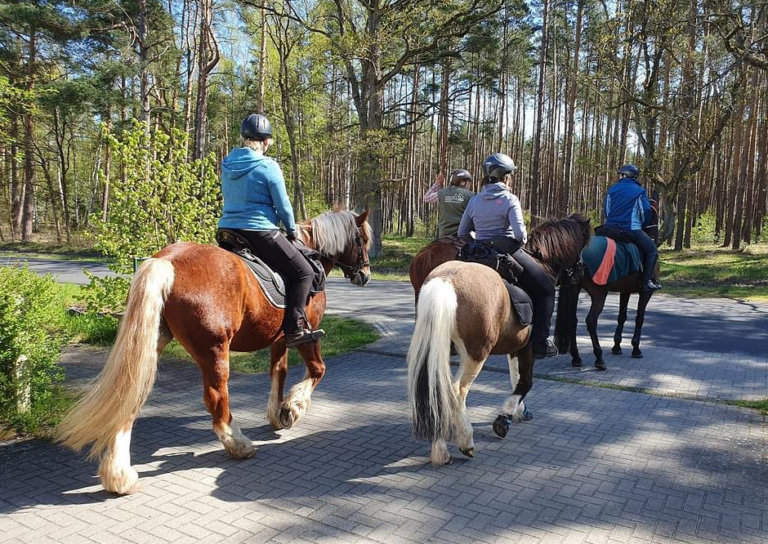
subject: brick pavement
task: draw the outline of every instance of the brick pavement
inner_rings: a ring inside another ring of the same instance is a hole
[[[367,353],[352,353],[328,361],[328,374],[317,391],[308,417],[295,429],[273,433],[264,418],[269,385],[267,375],[234,375],[230,383],[235,417],[259,448],[255,458],[244,461],[229,460],[210,429],[210,419],[202,406],[199,373],[192,365],[164,361],[155,390],[135,427],[132,454],[144,488],[140,494],[117,498],[102,492],[95,477],[95,464],[44,441],[26,441],[0,446],[0,542],[346,542],[585,542],[589,543],[662,542],[768,542],[768,477],[765,454],[768,431],[762,415],[740,408],[538,380],[528,400],[536,418],[532,423],[513,425],[506,440],[497,439],[489,427],[510,389],[504,374],[483,372],[468,399],[477,442],[475,459],[457,458],[453,465],[436,469],[427,464],[428,445],[412,440],[405,400],[405,367],[403,359]],[[92,376],[104,355],[91,351],[74,351],[64,359],[74,381]],[[296,381],[303,370],[292,368],[288,381]]]

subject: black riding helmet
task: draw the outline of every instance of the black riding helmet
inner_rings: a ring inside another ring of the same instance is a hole
[[[268,119],[264,116],[260,114],[251,114],[242,121],[241,128],[241,135],[244,139],[262,141],[272,138],[272,128]]]
[[[490,179],[503,179],[505,175],[513,173],[517,168],[512,160],[508,155],[500,153],[495,153],[485,159],[483,166],[483,172],[486,177]]]
[[[457,185],[465,181],[472,181],[473,177],[467,170],[463,169],[458,169],[451,172],[450,179],[450,185]]]
[[[635,165],[630,164],[622,166],[617,173],[623,177],[635,179],[639,178],[639,169]]]

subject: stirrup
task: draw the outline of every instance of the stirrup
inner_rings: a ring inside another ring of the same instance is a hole
[[[326,333],[323,329],[317,329],[313,331],[308,329],[301,329],[295,332],[285,335],[286,347],[294,347],[305,344],[316,342],[324,337]]]

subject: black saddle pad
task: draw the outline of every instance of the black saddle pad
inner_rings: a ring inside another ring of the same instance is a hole
[[[504,283],[507,288],[510,298],[510,300],[517,316],[523,326],[531,325],[533,318],[533,305],[530,296],[521,288],[504,280]]]
[[[286,285],[284,278],[270,268],[260,259],[255,255],[246,239],[237,233],[227,229],[219,229],[215,235],[220,247],[237,255],[249,268],[254,274],[269,302],[274,306],[281,309],[285,309]],[[324,291],[326,276],[320,260],[320,254],[300,243],[296,243],[295,246],[308,261],[314,272],[313,282],[309,296],[313,296],[318,293]]]
[[[269,302],[274,306],[278,308],[285,309],[285,303],[286,291],[284,279],[277,273],[271,270],[266,264],[253,254],[246,256],[239,252],[235,252],[254,274]]]
[[[626,233],[623,229],[608,226],[604,225],[600,225],[594,229],[595,235],[610,238],[620,243],[626,243],[631,244],[632,240],[631,236]]]

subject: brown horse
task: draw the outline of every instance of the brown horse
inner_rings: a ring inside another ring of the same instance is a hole
[[[622,354],[621,344],[624,325],[627,319],[628,306],[631,295],[637,293],[639,297],[636,313],[635,326],[631,342],[633,348],[631,358],[643,358],[639,345],[647,306],[654,292],[642,291],[642,272],[635,272],[606,285],[597,285],[587,273],[583,273],[580,285],[576,283],[562,285],[559,294],[560,301],[556,323],[555,334],[558,345],[558,350],[562,353],[570,352],[572,359],[572,366],[577,368],[583,366],[576,341],[577,318],[576,316],[579,292],[582,288],[589,294],[591,303],[586,322],[595,357],[594,367],[598,370],[607,370],[597,332],[598,319],[604,307],[607,296],[612,291],[620,294],[620,305],[616,329],[614,335],[614,344],[611,351],[614,355]],[[659,245],[658,193],[654,192],[651,202],[651,217],[648,225],[643,230]],[[659,265],[657,261],[655,277],[659,278]]]
[[[413,257],[409,266],[409,278],[414,290],[415,302],[418,307],[419,294],[422,286],[430,272],[443,263],[457,259],[459,250],[456,243],[449,241],[438,240],[427,245],[421,249],[417,255]]]
[[[283,394],[287,368],[287,350],[281,328],[283,311],[269,304],[256,278],[238,256],[214,246],[179,242],[163,249],[142,265],[132,283],[123,320],[106,364],[90,391],[70,412],[58,428],[58,439],[77,451],[92,443],[89,458],[100,458],[99,476],[105,490],[121,494],[130,492],[139,478],[131,465],[129,448],[133,423],[154,385],[158,356],[173,337],[190,353],[202,371],[204,403],[213,418],[213,429],[230,456],[241,459],[253,456],[255,449],[233,420],[228,399],[229,351],[249,352],[271,346],[271,391],[266,416],[274,429],[289,428],[300,420],[309,407],[312,392],[326,373],[320,343],[311,343],[296,347],[307,367],[303,380],[292,388],[285,400]],[[352,283],[363,286],[370,280],[367,249],[370,242],[370,230],[366,212],[359,216],[347,211],[326,213],[299,227],[299,234],[305,244],[320,253],[326,273],[338,265]],[[326,296],[322,291],[310,299],[306,308],[307,318],[314,328],[320,324],[326,308]]]
[[[474,456],[473,430],[466,409],[466,400],[470,387],[490,354],[507,354],[513,393],[504,406],[504,413],[494,422],[494,431],[503,437],[506,433],[510,420],[522,421],[525,411],[523,400],[532,386],[533,372],[533,353],[529,342],[530,326],[523,326],[512,308],[506,287],[497,272],[483,265],[458,261],[441,264],[429,274],[420,292],[415,329],[408,352],[408,394],[413,416],[414,435],[418,438],[432,441],[431,460],[434,465],[443,465],[451,461],[446,442],[453,433],[459,451],[470,457]],[[528,248],[554,277],[578,264],[581,251],[590,239],[590,221],[577,215],[565,219],[546,223],[531,233]],[[453,381],[450,370],[450,351],[452,341],[457,348],[461,364]]]

